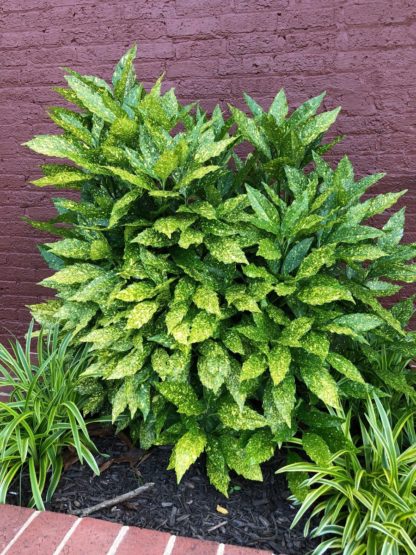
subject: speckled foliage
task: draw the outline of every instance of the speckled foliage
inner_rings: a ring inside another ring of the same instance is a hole
[[[205,451],[209,478],[220,491],[227,493],[230,468],[249,479],[262,479],[260,464],[272,456],[277,445],[299,433],[320,435],[330,450],[337,450],[343,438],[337,418],[330,415],[326,407],[338,407],[341,396],[364,397],[370,389],[384,385],[412,394],[406,374],[384,374],[372,362],[371,336],[378,336],[404,350],[411,349],[413,339],[403,329],[412,310],[411,299],[387,311],[377,299],[396,293],[401,288],[391,282],[416,280],[415,267],[407,263],[415,256],[415,245],[401,245],[405,211],[395,212],[381,230],[361,223],[391,207],[403,193],[390,193],[359,200],[383,175],[379,174],[354,181],[354,173],[347,156],[332,170],[321,156],[332,146],[321,142],[324,134],[335,120],[339,109],[317,114],[323,94],[306,102],[289,115],[285,94],[281,90],[266,113],[251,97],[245,96],[251,117],[230,106],[231,116],[225,121],[218,106],[210,117],[195,105],[180,106],[172,89],[162,96],[160,79],[148,93],[137,80],[133,66],[135,47],[125,54],[115,69],[112,87],[99,78],[68,72],[68,88],[57,91],[80,109],[52,108],[51,117],[65,132],[60,135],[37,136],[26,144],[41,154],[70,159],[74,165],[50,164],[43,166],[45,176],[34,184],[81,190],[81,200],[54,199],[58,215],[52,222],[32,224],[61,236],[60,240],[40,247],[54,274],[42,283],[57,290],[56,300],[31,307],[36,320],[44,324],[58,321],[76,334],[76,340],[90,344],[93,363],[84,376],[82,387],[90,393],[89,411],[108,410],[109,402],[118,428],[128,427],[143,447],[164,443],[175,444],[171,464],[180,480],[187,468]],[[236,144],[250,142],[252,152],[242,160],[234,153]],[[364,355],[368,363],[358,369],[354,362]]]

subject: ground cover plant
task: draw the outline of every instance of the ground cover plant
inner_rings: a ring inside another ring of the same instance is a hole
[[[367,401],[363,416],[359,417],[359,427],[356,434],[351,424],[352,414],[350,409],[344,428],[346,440],[351,447],[332,456],[328,449],[319,445],[321,438],[306,437],[306,450],[314,462],[295,462],[277,471],[292,473],[300,479],[297,501],[302,497],[302,504],[293,522],[294,526],[307,512],[311,513],[304,529],[314,537],[324,538],[322,542],[314,551],[313,555],[326,553],[379,555],[389,553],[393,555],[416,553],[416,449],[415,406],[391,409],[388,402],[383,402],[377,398]],[[298,494],[303,488],[303,495]]]
[[[52,108],[49,115],[64,133],[38,136],[26,143],[32,150],[47,156],[70,159],[71,164],[47,163],[35,185],[78,190],[80,199],[54,198],[57,216],[49,222],[31,222],[36,228],[59,235],[61,240],[42,244],[41,251],[54,273],[41,283],[58,291],[54,300],[31,307],[34,317],[45,326],[59,324],[72,334],[76,343],[89,345],[92,364],[84,373],[83,389],[90,399],[83,410],[94,413],[110,409],[118,430],[129,427],[132,437],[144,448],[160,444],[174,445],[170,464],[180,480],[189,466],[205,451],[209,478],[216,488],[227,495],[230,469],[255,481],[262,478],[260,464],[272,457],[277,446],[297,435],[314,434],[325,438],[327,448],[335,454],[345,442],[340,419],[327,411],[340,408],[342,400],[364,398],[387,387],[410,397],[415,395],[407,367],[387,372],[371,362],[373,337],[394,350],[396,344],[410,352],[413,344],[398,313],[383,307],[380,300],[401,290],[397,282],[415,282],[414,244],[402,244],[404,208],[393,213],[380,230],[366,220],[391,208],[404,192],[362,197],[384,174],[357,179],[347,156],[333,169],[322,157],[337,140],[325,144],[324,135],[336,119],[339,109],[316,114],[325,95],[315,96],[290,113],[284,91],[279,91],[267,112],[246,94],[251,116],[232,106],[226,118],[217,106],[210,117],[199,106],[179,104],[173,89],[161,94],[161,78],[148,93],[136,78],[133,63],[136,51],[132,47],[117,64],[111,85],[99,78],[67,71],[67,87],[56,90],[76,108]],[[251,153],[242,159],[235,152],[240,143],[249,144]]]
[[[100,474],[93,453],[97,451],[89,436],[86,424],[80,410],[85,402],[84,396],[77,391],[79,376],[89,363],[86,348],[74,352],[70,347],[71,333],[61,338],[57,326],[44,333],[41,329],[35,336],[32,323],[28,331],[25,343],[11,342],[10,350],[0,344],[0,385],[11,389],[9,402],[0,402],[0,503],[5,503],[7,494],[11,484],[20,485],[24,474],[28,474],[32,496],[29,505],[44,510],[44,500],[49,501],[57,488],[63,469],[63,449],[71,449],[76,452],[80,461],[87,463],[95,473]]]

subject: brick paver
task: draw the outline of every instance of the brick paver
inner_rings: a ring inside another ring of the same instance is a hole
[[[84,518],[63,547],[60,555],[101,555],[108,552],[114,541],[120,529],[119,525],[96,519],[88,518]]]
[[[171,534],[155,531],[131,527],[128,531],[120,545],[117,551],[117,555],[163,555]]]
[[[21,555],[25,554],[36,555],[53,555],[56,549],[67,532],[71,527],[77,517],[48,512],[43,512],[38,515],[6,553],[9,555]]]
[[[6,505],[0,505],[0,555],[272,555],[270,552],[220,544],[214,542],[174,536],[163,532],[124,526],[92,518],[82,519],[69,515],[47,512],[39,512],[29,509]]]
[[[206,541],[202,541],[192,538],[177,537],[172,553],[172,555],[183,555],[187,554],[192,555],[217,555],[218,551],[218,544],[214,542]]]
[[[7,506],[7,509],[0,508],[0,552],[4,549],[15,536],[33,513],[34,512],[29,509],[11,506]]]

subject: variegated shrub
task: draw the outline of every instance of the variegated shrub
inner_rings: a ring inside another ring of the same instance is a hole
[[[347,156],[333,170],[321,157],[331,144],[322,144],[323,135],[335,120],[339,109],[316,114],[324,95],[309,100],[289,115],[284,91],[279,92],[267,112],[246,95],[252,117],[231,106],[231,117],[225,121],[218,106],[209,118],[199,107],[179,105],[173,89],[162,95],[160,79],[148,93],[137,80],[133,69],[134,47],[117,64],[111,86],[99,78],[68,72],[68,87],[57,91],[79,109],[54,108],[49,112],[54,122],[65,131],[60,135],[37,136],[26,144],[43,155],[69,159],[73,165],[49,164],[43,166],[45,176],[33,183],[80,191],[80,200],[54,199],[58,217],[47,223],[32,222],[37,228],[58,234],[61,240],[44,244],[40,250],[55,273],[41,283],[58,291],[55,300],[31,307],[35,318],[44,324],[59,322],[82,342],[90,345],[96,360],[86,373],[83,386],[90,394],[89,411],[98,411],[109,402],[119,429],[127,426],[144,447],[167,442],[174,445],[171,463],[179,479],[202,452],[206,452],[208,477],[220,491],[227,493],[230,469],[250,479],[261,479],[260,463],[272,457],[277,445],[302,430],[321,433],[334,450],[341,436],[337,419],[326,413],[326,406],[337,407],[341,396],[360,396],[388,381],[400,389],[409,390],[405,373],[385,377],[366,364],[359,370],[354,363],[358,350],[371,357],[370,334],[375,334],[406,349],[410,344],[399,317],[384,308],[377,299],[398,292],[396,281],[414,282],[416,269],[407,262],[414,257],[415,245],[401,245],[405,211],[395,212],[381,230],[362,222],[392,206],[403,193],[390,193],[360,200],[382,174],[356,180]],[[251,153],[242,160],[233,150],[241,142],[251,143]]]

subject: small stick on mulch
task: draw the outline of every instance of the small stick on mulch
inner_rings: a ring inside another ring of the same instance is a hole
[[[115,497],[111,499],[101,502],[93,506],[71,512],[71,514],[78,515],[76,516],[84,517],[90,514],[98,511],[102,509],[108,508],[131,499],[137,496],[151,488],[155,485],[153,482],[149,482],[131,491]]]

